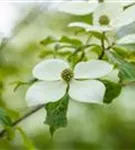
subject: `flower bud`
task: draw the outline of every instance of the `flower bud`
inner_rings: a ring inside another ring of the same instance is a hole
[[[68,69],[63,70],[61,74],[62,79],[67,82],[68,82],[72,79],[74,75],[72,70],[67,68]]]

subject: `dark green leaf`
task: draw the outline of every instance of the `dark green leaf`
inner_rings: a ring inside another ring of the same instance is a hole
[[[52,102],[45,105],[45,108],[47,112],[47,115],[45,123],[46,124],[50,126],[50,132],[52,136],[54,132],[58,129],[62,127],[66,127],[67,123],[67,117],[66,117],[68,106],[68,100],[69,98],[67,94],[63,97],[63,98],[56,102]]]
[[[70,38],[66,36],[62,36],[59,41],[60,43],[64,43],[69,44],[76,46],[81,46],[82,44],[82,43],[79,39],[71,38]]]
[[[4,126],[11,126],[12,125],[12,121],[5,110],[2,108],[0,108],[0,124]]]
[[[54,38],[55,37],[49,36],[47,37],[40,42],[42,45],[47,46],[48,44],[52,44],[58,41]]]
[[[26,134],[20,127],[17,127],[16,130],[18,130],[21,135],[24,142],[24,147],[25,145],[26,149],[31,150],[36,150],[36,149],[31,140]]]
[[[49,36],[48,37],[41,41],[40,43],[45,46],[48,46],[46,45],[57,43],[55,47],[55,49],[57,45],[58,46],[57,49],[61,48],[62,47],[63,47],[63,45],[61,46],[62,45],[58,45],[58,43],[62,44],[69,44],[64,46],[65,47],[68,47],[70,45],[71,46],[72,44],[72,48],[75,47],[82,46],[82,42],[78,39],[72,38],[66,37],[68,36],[63,36],[58,40],[53,37]]]
[[[135,81],[135,64],[128,62],[124,60],[117,54],[113,52],[109,51],[106,52],[106,53],[108,57],[112,62],[118,66],[119,70],[119,76],[121,80],[122,83],[126,83],[133,82]]]
[[[134,82],[135,80],[135,64],[130,63],[126,62],[125,63],[124,62],[122,66],[119,66],[120,70],[119,76],[122,81],[126,83],[130,82]]]
[[[121,87],[120,83],[115,83],[110,81],[104,80],[101,81],[104,83],[104,84],[106,88],[106,91],[103,102],[108,104],[112,102],[116,97],[118,97],[121,92]]]

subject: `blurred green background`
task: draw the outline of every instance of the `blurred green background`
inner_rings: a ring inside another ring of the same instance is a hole
[[[66,128],[57,130],[52,141],[51,140],[48,126],[43,124],[46,116],[46,113],[44,109],[39,110],[38,112],[32,115],[17,125],[22,128],[26,134],[30,139],[37,150],[135,150],[135,85],[134,83],[123,88],[120,96],[114,100],[112,104],[104,105],[85,104],[77,102],[71,100],[69,105],[68,116],[68,124]],[[1,43],[0,56],[0,105],[5,108],[14,119],[30,110],[27,106],[25,99],[25,94],[28,88],[27,85],[20,87],[15,93],[13,82],[16,81],[29,81],[32,77],[32,70],[33,66],[42,60],[52,56],[48,55],[53,51],[51,47],[45,48],[38,43],[47,36],[50,35],[57,37],[64,35],[74,36],[72,30],[66,27],[69,22],[74,21],[82,21],[91,22],[90,16],[78,17],[65,14],[53,11],[53,9],[49,8],[48,4],[33,4],[29,3],[28,5],[23,3],[19,3],[14,6],[21,10],[22,14],[16,24],[12,34]],[[9,141],[5,138],[0,138],[0,150],[22,150],[27,149],[24,144],[24,142],[19,132],[16,132],[15,138]],[[130,32],[130,33],[135,32],[135,23],[126,28],[118,32],[120,36]],[[25,16],[23,12],[26,12]],[[132,47],[133,51],[134,47]]]

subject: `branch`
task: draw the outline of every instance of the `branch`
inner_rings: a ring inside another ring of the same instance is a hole
[[[37,106],[33,109],[27,113],[25,114],[14,122],[12,123],[11,127],[14,127],[15,126],[30,116],[38,111],[45,106],[44,105],[44,104]],[[0,133],[0,137],[3,137],[7,131],[5,130],[7,129],[3,129]]]

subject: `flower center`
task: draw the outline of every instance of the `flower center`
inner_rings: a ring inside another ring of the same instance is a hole
[[[98,0],[99,4],[100,3],[104,2],[104,0]]]
[[[61,74],[62,79],[66,81],[67,82],[68,82],[72,79],[74,75],[72,70],[68,68],[64,70],[63,70]]]
[[[99,21],[100,25],[109,25],[110,21],[108,16],[104,15],[102,15],[101,17],[100,15]]]

